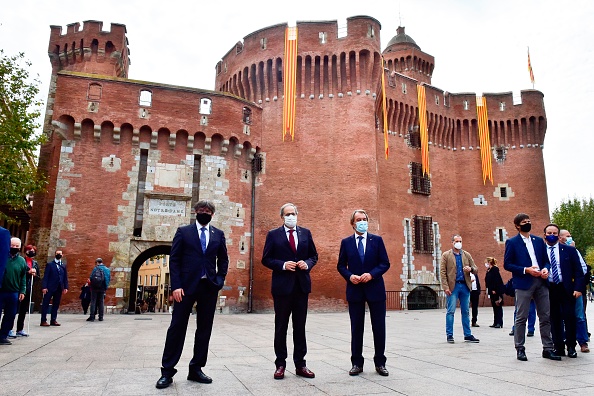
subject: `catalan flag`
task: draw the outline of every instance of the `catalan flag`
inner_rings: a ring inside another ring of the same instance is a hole
[[[483,96],[477,98],[477,107],[478,129],[482,168],[483,183],[485,184],[488,178],[493,185],[492,165],[491,158],[491,148],[488,124],[488,118],[486,98]]]
[[[284,142],[286,135],[290,135],[292,140],[294,140],[295,114],[296,102],[296,78],[297,56],[297,27],[287,27],[285,35],[285,49],[283,77],[284,85],[283,123],[282,137]]]
[[[418,104],[419,120],[419,127],[421,143],[422,169],[423,175],[428,175],[430,171],[429,162],[428,132],[427,121],[426,98],[425,86],[420,84],[417,87]]]
[[[529,49],[529,46],[528,48],[528,69],[530,76],[531,83],[532,83],[534,87],[534,83],[535,81],[533,71],[531,64]]]
[[[384,60],[382,56],[381,84],[382,105],[383,123],[384,144],[385,148],[385,159],[388,159],[389,155],[388,130],[388,121],[386,101],[385,75],[386,70],[385,69]]]

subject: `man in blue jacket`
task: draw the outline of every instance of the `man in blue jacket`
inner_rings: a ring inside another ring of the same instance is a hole
[[[91,288],[91,294],[90,317],[86,320],[93,322],[95,319],[96,312],[98,315],[98,320],[103,322],[104,312],[104,300],[106,291],[110,282],[110,271],[103,263],[102,257],[95,260],[96,265],[91,274],[89,279],[89,283]]]

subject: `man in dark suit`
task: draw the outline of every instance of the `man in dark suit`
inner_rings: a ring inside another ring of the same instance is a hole
[[[515,301],[517,313],[515,323],[514,341],[518,360],[526,361],[525,347],[526,323],[530,305],[530,299],[534,299],[539,319],[541,340],[543,347],[542,357],[553,360],[561,360],[561,356],[555,355],[553,342],[551,337],[550,308],[548,280],[550,266],[545,243],[541,238],[530,234],[531,224],[529,216],[524,213],[518,213],[514,219],[514,224],[519,233],[505,242],[504,268],[512,273],[515,290]]]
[[[363,210],[359,209],[354,211],[351,216],[350,223],[354,230],[354,234],[342,240],[339,253],[337,269],[347,282],[346,290],[351,326],[351,359],[352,367],[348,374],[353,376],[360,374],[363,370],[364,359],[362,354],[365,317],[365,302],[368,305],[371,319],[375,351],[374,362],[377,373],[387,377],[389,373],[385,366],[386,362],[385,350],[386,330],[385,324],[386,308],[386,296],[383,275],[389,268],[390,264],[385,246],[381,237],[367,232],[368,228],[368,214]]]
[[[584,279],[583,272],[577,251],[574,247],[559,243],[559,227],[552,223],[543,228],[550,262],[550,269],[548,278],[549,284],[551,331],[556,355],[565,356],[565,343],[567,347],[567,356],[571,358],[577,358],[576,345],[576,318],[575,313],[576,299],[582,295],[581,291],[584,287]]]
[[[274,378],[283,380],[286,368],[287,348],[286,339],[289,319],[292,314],[294,351],[293,358],[296,369],[296,375],[308,378],[314,378],[315,374],[307,368],[305,358],[307,347],[305,330],[308,302],[308,296],[311,291],[311,285],[310,272],[317,262],[318,256],[311,233],[308,229],[296,226],[298,210],[294,204],[288,203],[281,207],[280,216],[284,223],[281,227],[269,231],[266,238],[262,259],[262,264],[273,271],[272,275],[271,290],[274,302],[275,320],[274,351],[276,356]]]
[[[172,242],[169,265],[172,293],[175,303],[171,323],[168,330],[162,360],[161,376],[156,385],[159,389],[168,387],[173,381],[173,376],[178,372],[175,368],[182,354],[189,318],[195,302],[197,328],[195,333],[193,355],[189,365],[188,380],[203,383],[211,383],[213,379],[203,373],[202,368],[206,365],[209,345],[218,293],[224,284],[229,262],[224,232],[209,224],[215,212],[215,207],[210,201],[200,201],[195,205],[196,223],[178,228]]]
[[[6,229],[0,226],[0,284],[2,283],[3,277],[8,260],[9,252],[10,248],[11,240],[10,232]]]
[[[45,269],[44,276],[42,280],[42,288],[43,298],[41,312],[41,327],[56,326],[61,326],[57,321],[57,315],[62,295],[68,293],[68,277],[66,265],[62,262],[63,252],[60,248],[55,251],[55,259],[47,263]],[[47,313],[51,299],[52,303],[51,318],[50,323],[47,322]]]

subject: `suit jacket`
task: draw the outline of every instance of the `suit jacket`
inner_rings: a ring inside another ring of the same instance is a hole
[[[0,226],[0,286],[2,282],[8,258],[10,249],[10,232],[6,229]]]
[[[534,276],[528,274],[524,274],[524,269],[533,265],[529,254],[521,235],[519,233],[514,237],[508,239],[505,244],[504,264],[504,268],[512,273],[514,289],[528,290],[532,284]],[[546,249],[546,245],[543,239],[534,235],[530,234],[530,238],[534,248],[537,261],[540,269],[547,268],[550,272],[550,267],[549,260]]]
[[[346,297],[348,302],[375,301],[386,301],[386,296],[383,275],[390,267],[389,259],[387,253],[383,240],[380,236],[368,233],[364,258],[362,263],[358,252],[357,243],[354,234],[342,240],[340,248],[337,266],[337,270],[347,282],[346,291]],[[374,278],[366,283],[353,284],[349,279],[352,274],[361,275],[364,273],[368,273]]]
[[[261,262],[265,266],[273,271],[272,276],[271,289],[272,295],[289,295],[297,284],[303,293],[311,293],[311,284],[310,271],[314,267],[318,260],[318,254],[311,233],[308,229],[301,227],[295,227],[297,241],[297,252],[293,253],[283,226],[268,232],[266,239]],[[308,266],[308,270],[302,270],[298,268],[294,271],[283,270],[283,266],[286,261],[293,261],[297,262],[303,260]]]
[[[561,270],[562,283],[567,294],[571,296],[575,290],[581,292],[585,287],[585,281],[581,264],[577,250],[571,246],[563,244],[559,244],[559,262]]]
[[[504,294],[504,288],[505,288],[498,266],[492,266],[487,273],[485,277],[485,281],[487,292],[491,297],[496,299]],[[495,294],[493,295],[492,291],[495,291]]]
[[[197,292],[203,268],[207,279],[214,290],[219,290],[223,287],[228,268],[229,262],[224,232],[211,225],[209,227],[209,241],[205,253],[202,252],[198,230],[195,223],[178,228],[172,242],[170,257],[170,274],[172,291],[182,287],[185,295],[193,295]]]
[[[455,287],[457,270],[456,261],[453,249],[450,249],[442,254],[440,265],[440,276],[443,290],[448,290],[453,291]],[[462,258],[462,267],[470,266],[475,276],[478,272],[478,269],[473,260],[472,256],[466,250],[461,250]],[[470,291],[472,284],[469,272],[463,271],[464,279]]]
[[[62,260],[61,271],[58,270],[56,261],[54,259],[46,264],[44,275],[42,282],[42,289],[48,289],[49,292],[53,292],[59,289],[68,289],[68,279],[67,270],[66,266]]]

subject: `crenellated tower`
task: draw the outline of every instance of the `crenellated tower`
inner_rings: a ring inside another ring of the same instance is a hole
[[[387,63],[386,67],[391,71],[400,73],[424,83],[431,84],[431,79],[434,68],[434,57],[424,52],[409,35],[405,34],[405,27],[400,26],[397,30],[397,35],[392,38],[387,45],[383,53],[384,58]]]

